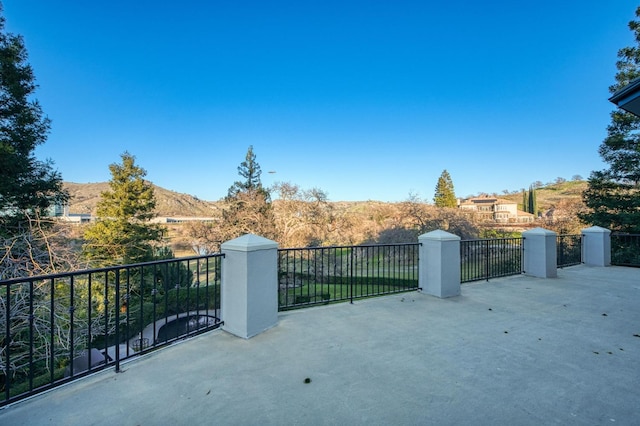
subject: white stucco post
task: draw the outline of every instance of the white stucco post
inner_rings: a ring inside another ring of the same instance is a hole
[[[594,226],[582,230],[582,259],[584,264],[590,266],[598,266],[603,267],[611,265],[611,231],[605,228]]]
[[[460,254],[460,237],[450,233],[440,230],[436,230],[422,235],[418,239],[420,244],[419,251],[419,285],[421,292],[441,298],[446,298],[460,295],[460,281],[461,277]]]
[[[224,323],[222,329],[239,337],[247,339],[277,325],[278,317],[277,243],[259,236],[248,234],[221,244],[221,250],[224,255],[222,265],[221,316]]]
[[[523,232],[524,242],[524,267],[525,275],[543,278],[553,278],[557,277],[557,233],[538,227],[527,231]]]

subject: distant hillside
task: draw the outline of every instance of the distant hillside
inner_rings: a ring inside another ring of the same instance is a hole
[[[201,217],[212,216],[216,208],[216,203],[201,200],[191,195],[174,192],[155,185],[153,185],[157,203],[156,211],[159,216],[172,216]],[[64,182],[64,188],[67,189],[71,196],[70,205],[70,213],[91,213],[95,215],[97,203],[99,202],[102,192],[109,190],[109,185],[107,182],[93,183],[78,183]]]
[[[565,182],[549,185],[536,189],[536,199],[539,210],[547,210],[553,207],[557,207],[559,204],[569,202],[581,202],[582,192],[587,189],[588,183],[585,181],[569,181]],[[515,192],[505,195],[500,195],[498,197],[522,204],[522,192]]]
[[[411,241],[414,236],[411,231],[404,229],[405,225],[414,221],[404,202],[394,203],[368,200],[348,202],[330,202],[331,222],[323,234],[318,236],[324,244],[338,245],[383,242]],[[573,232],[574,228],[579,229],[582,225],[567,221],[575,216],[575,211],[581,206],[581,193],[587,186],[587,182],[577,181],[550,185],[537,190],[538,207],[543,212],[553,208],[553,217],[558,219],[565,232]],[[221,203],[204,201],[190,195],[168,190],[154,185],[157,204],[157,215],[163,217],[217,217],[220,213]],[[101,193],[109,189],[108,182],[79,184],[66,182],[64,185],[71,195],[70,213],[96,213],[96,207],[101,197]],[[193,254],[192,240],[187,234],[186,228],[180,224],[167,224],[168,238],[176,255],[183,256]],[[522,204],[522,192],[512,192],[507,194],[490,194]],[[423,205],[417,209],[423,212],[422,207],[429,209],[436,207]],[[276,213],[279,200],[273,200]],[[281,214],[287,214],[285,209]]]
[[[157,204],[157,215],[164,216],[206,217],[213,215],[217,208],[217,203],[201,200],[194,196],[173,191],[154,185]],[[548,185],[536,190],[538,206],[540,210],[546,210],[567,202],[581,202],[581,194],[587,187],[587,181],[569,181],[563,183]],[[70,207],[70,213],[95,213],[97,204],[100,199],[101,193],[109,189],[108,182],[94,183],[77,183],[65,182],[64,186],[69,192],[71,196]],[[368,200],[370,201],[342,202],[331,203],[335,209],[342,211],[348,210],[353,212],[370,213],[377,211],[384,205],[386,210],[395,203],[386,203]],[[498,197],[522,204],[522,192],[513,192],[508,194],[494,194]],[[394,215],[387,211],[386,214]]]

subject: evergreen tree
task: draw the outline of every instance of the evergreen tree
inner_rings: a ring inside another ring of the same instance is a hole
[[[269,197],[269,193],[262,186],[260,178],[261,174],[261,170],[260,166],[257,162],[255,153],[253,151],[253,146],[249,146],[245,159],[238,168],[238,174],[245,179],[242,181],[237,181],[229,188],[227,198],[233,198],[242,192],[261,191],[265,196]]]
[[[527,211],[532,214],[537,215],[537,208],[536,191],[532,184],[529,189],[528,200],[528,209]]]
[[[588,187],[583,194],[583,199],[588,211],[579,215],[583,221],[615,231],[636,233],[640,233],[640,117],[618,109],[611,113],[611,122],[607,129],[607,135],[599,149],[599,153],[605,162],[609,165],[608,169],[592,172],[588,180]],[[616,81],[609,89],[612,94],[640,76],[640,21],[634,20],[628,24],[634,35],[636,46],[622,48],[618,53]],[[640,6],[636,10],[636,18],[640,18]]]
[[[528,211],[529,207],[529,203],[528,192],[523,189],[522,192],[522,197],[523,195],[522,202],[523,208],[521,209],[525,212],[530,212]]]
[[[275,238],[275,227],[270,195],[269,191],[263,187],[260,179],[261,171],[252,146],[249,146],[245,159],[238,168],[238,174],[245,179],[236,182],[229,188],[222,214],[222,223],[218,230],[218,241],[225,241],[249,233],[258,235],[268,238]]]
[[[455,195],[453,183],[451,177],[445,168],[439,178],[435,189],[434,202],[437,207],[449,207],[453,208],[457,207],[457,200]]]
[[[58,172],[53,170],[51,160],[40,161],[35,158],[34,151],[37,146],[45,142],[50,128],[50,120],[44,116],[39,103],[32,98],[36,88],[34,73],[27,61],[27,53],[22,37],[5,32],[5,19],[0,15],[0,236],[9,237],[28,227],[29,218],[36,217],[53,204],[67,202],[68,194],[62,189],[62,179]]]
[[[89,227],[84,234],[85,241],[84,252],[88,259],[100,265],[117,264],[127,264],[153,260],[153,247],[162,240],[162,231],[159,225],[150,223],[155,214],[156,201],[152,185],[144,179],[146,171],[135,164],[135,157],[126,152],[121,155],[122,164],[113,163],[109,167],[112,177],[109,183],[110,189],[102,193],[97,209],[98,218],[96,223]]]

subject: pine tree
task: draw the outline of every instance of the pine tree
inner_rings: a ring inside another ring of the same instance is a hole
[[[219,240],[223,241],[235,238],[244,234],[250,233],[269,238],[275,238],[275,225],[269,191],[263,187],[260,179],[261,169],[258,163],[252,146],[250,146],[244,160],[238,168],[238,173],[244,180],[236,182],[229,188],[222,214],[222,223],[218,230]]]
[[[451,177],[445,168],[439,178],[435,189],[434,202],[437,207],[449,207],[453,208],[457,207],[457,199],[455,195],[453,183]]]
[[[37,216],[53,204],[67,202],[68,194],[62,189],[62,179],[59,173],[52,169],[52,161],[40,161],[35,158],[34,151],[37,146],[45,142],[50,128],[50,120],[44,116],[39,103],[32,98],[36,88],[34,73],[27,61],[27,53],[22,37],[5,32],[5,19],[0,15],[0,236],[9,237],[25,227],[30,217]]]
[[[244,160],[238,167],[238,174],[245,179],[242,181],[237,181],[228,189],[228,198],[232,198],[243,192],[258,191],[262,192],[265,196],[270,197],[269,193],[263,187],[260,179],[261,173],[261,166],[257,163],[255,154],[253,151],[253,146],[249,146]]]
[[[162,240],[162,229],[157,225],[149,222],[155,215],[155,208],[156,202],[153,187],[149,182],[145,181],[146,171],[135,164],[135,157],[126,152],[121,155],[122,164],[113,163],[109,167],[112,177],[109,183],[110,189],[102,193],[97,209],[98,221],[88,228],[84,233],[85,243],[83,249],[87,258],[99,265],[118,264],[127,264],[153,260],[153,247]]]
[[[588,187],[583,194],[583,200],[589,211],[578,215],[583,221],[615,231],[635,233],[640,233],[640,118],[618,108],[611,113],[611,122],[607,129],[607,135],[599,149],[599,153],[605,162],[609,165],[608,169],[592,172],[588,180]],[[622,48],[618,53],[616,83],[609,88],[612,94],[640,76],[640,21],[634,20],[629,23],[629,27],[634,34],[635,46]],[[640,18],[640,6],[636,10],[636,18]]]

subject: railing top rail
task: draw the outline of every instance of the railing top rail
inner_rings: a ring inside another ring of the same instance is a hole
[[[414,243],[406,243],[384,244],[375,244],[353,245],[331,246],[320,246],[306,247],[284,248],[279,248],[278,251],[294,251],[309,250],[332,249],[345,249],[360,248],[383,247],[387,247],[410,246],[417,246],[421,243],[416,242]]]
[[[200,256],[193,256],[159,260],[146,262],[142,262],[133,264],[119,265],[97,268],[85,269],[73,271],[42,275],[38,275],[0,280],[0,285],[8,285],[33,281],[62,278],[65,277],[82,275],[99,273],[125,269],[133,269],[138,267],[158,265],[163,264],[181,261],[188,261],[206,259],[218,257],[224,257],[224,254],[218,253]]]
[[[504,238],[494,238],[474,239],[465,239],[460,241],[463,242],[469,242],[488,241],[504,241],[519,240],[523,240],[526,238],[524,237],[506,237]]]
[[[616,236],[633,237],[640,237],[640,234],[629,233],[619,232],[614,232],[610,235],[612,236]]]

